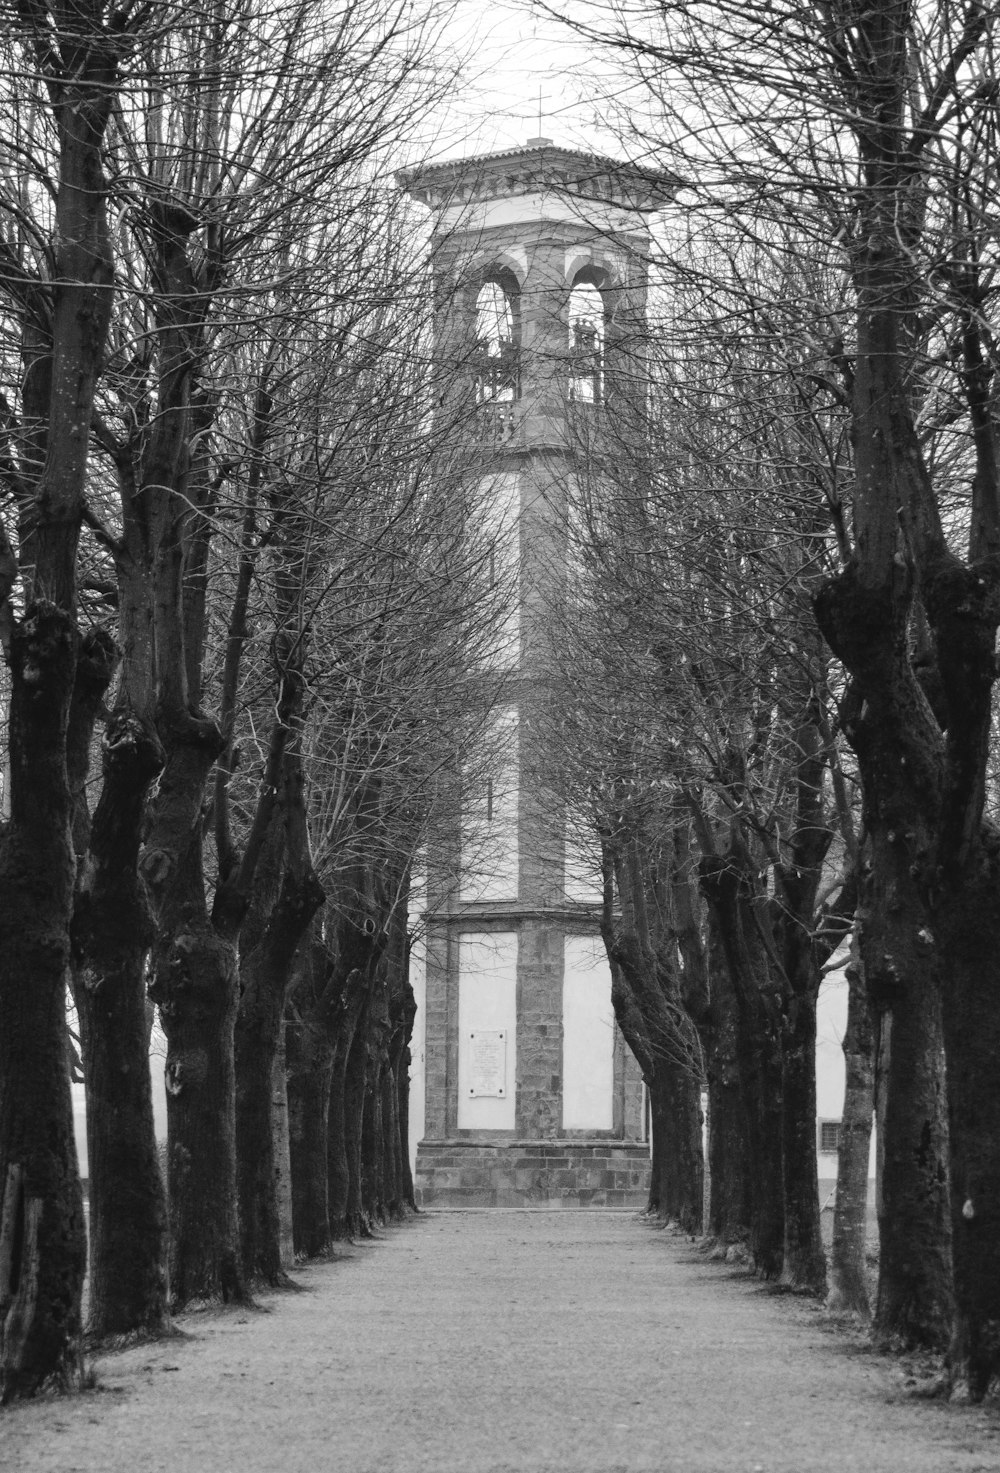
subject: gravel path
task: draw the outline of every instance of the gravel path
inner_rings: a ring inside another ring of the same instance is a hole
[[[308,1292],[273,1297],[267,1313],[226,1312],[185,1317],[189,1339],[133,1348],[98,1363],[102,1391],[0,1413],[0,1468],[16,1473],[489,1473],[947,1473],[1000,1470],[1000,1416],[995,1409],[962,1409],[911,1398],[897,1369],[834,1331],[816,1306],[773,1294],[627,1214],[597,1211],[531,1212],[431,1214],[351,1251],[346,1262],[311,1266],[297,1275]]]

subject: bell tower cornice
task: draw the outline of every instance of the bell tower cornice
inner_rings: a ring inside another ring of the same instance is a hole
[[[667,173],[599,155],[558,146],[546,139],[534,139],[524,148],[418,166],[397,173],[397,182],[407,193],[436,212],[438,229],[479,229],[512,223],[519,218],[597,223],[594,213],[609,216],[600,223],[621,230],[645,230],[644,216],[656,212],[672,200],[681,182]]]

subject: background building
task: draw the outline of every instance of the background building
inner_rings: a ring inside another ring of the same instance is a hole
[[[425,936],[425,1114],[416,1161],[417,1199],[426,1204],[645,1205],[649,1165],[640,1074],[614,1023],[609,969],[598,929],[601,886],[567,846],[563,803],[546,765],[545,711],[552,698],[553,618],[568,563],[568,493],[581,434],[626,433],[629,400],[639,384],[649,215],[671,196],[665,178],[535,139],[523,149],[416,169],[403,176],[404,187],[432,210],[436,310],[435,353],[457,435],[473,437],[483,449],[476,468],[480,503],[510,540],[516,562],[517,618],[496,658],[511,664],[507,703],[494,717],[500,761],[488,774],[466,772],[456,784],[455,830],[437,840],[428,856],[428,915]]]

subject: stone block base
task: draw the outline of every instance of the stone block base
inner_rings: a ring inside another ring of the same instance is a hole
[[[453,1140],[418,1143],[415,1186],[416,1204],[424,1209],[525,1207],[552,1208],[617,1207],[641,1210],[648,1204],[650,1169],[649,1147],[642,1143],[599,1140],[516,1141],[493,1143]]]

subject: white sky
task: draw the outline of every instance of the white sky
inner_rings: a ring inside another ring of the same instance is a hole
[[[601,123],[600,92],[608,85],[609,63],[595,64],[586,47],[570,30],[534,11],[529,0],[457,0],[455,19],[449,31],[456,50],[466,58],[467,86],[440,112],[440,134],[429,150],[435,160],[525,146],[527,138],[539,135],[539,88],[542,94],[542,134],[557,144],[619,154],[613,135]]]

